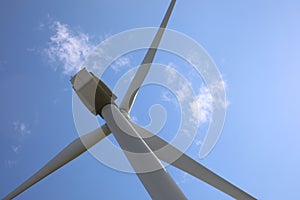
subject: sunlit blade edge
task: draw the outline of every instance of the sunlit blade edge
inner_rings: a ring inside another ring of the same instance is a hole
[[[138,91],[146,77],[149,71],[154,58],[158,47],[164,32],[175,4],[176,0],[172,0],[170,4],[162,22],[159,29],[156,34],[154,39],[145,56],[141,64],[132,81],[121,103],[121,104],[120,108],[126,112],[130,112],[130,110],[133,104]]]

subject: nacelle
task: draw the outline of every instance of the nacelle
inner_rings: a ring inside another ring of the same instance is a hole
[[[104,106],[108,104],[114,104],[114,100],[117,98],[115,94],[109,89],[110,88],[96,76],[93,73],[89,72],[84,68],[81,70],[71,78],[71,82],[73,86],[74,91],[75,91],[80,99],[83,103],[88,109],[90,111],[95,115],[99,114],[101,117],[101,111]]]

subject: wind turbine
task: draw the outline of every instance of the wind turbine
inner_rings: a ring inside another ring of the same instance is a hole
[[[112,133],[123,150],[126,156],[137,175],[152,199],[187,199],[183,193],[165,169],[160,160],[170,164],[203,181],[236,199],[256,199],[250,195],[216,174],[191,158],[178,149],[156,135],[134,123],[130,120],[129,113],[139,90],[149,71],[170,16],[175,4],[176,0],[172,0],[152,43],[147,52],[126,93],[119,107],[114,101],[116,97],[106,85],[97,77],[92,73],[87,71],[85,68],[79,71],[71,80],[73,88],[83,103],[93,114],[100,116],[107,122],[97,129],[85,135],[78,138],[72,142],[37,172],[4,198],[4,200],[12,199],[30,187],[83,153],[107,136]],[[149,165],[155,170],[149,171],[145,170]],[[156,151],[164,146],[167,147],[160,151]],[[143,156],[136,156],[142,154]]]

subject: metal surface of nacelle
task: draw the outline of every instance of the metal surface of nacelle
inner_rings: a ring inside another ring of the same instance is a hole
[[[101,111],[104,106],[108,104],[114,104],[114,100],[117,98],[115,94],[110,90],[108,86],[92,73],[87,71],[84,67],[82,70],[81,70],[71,78],[71,82],[75,91],[80,99],[88,109],[90,111],[95,115],[99,114],[101,117]]]

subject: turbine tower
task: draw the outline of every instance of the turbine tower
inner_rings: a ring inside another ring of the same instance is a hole
[[[84,68],[71,78],[71,82],[76,93],[85,106],[95,115],[99,115],[107,122],[92,132],[80,137],[73,141],[43,167],[3,199],[8,200],[12,199],[32,186],[86,151],[111,133],[112,133],[123,150],[128,160],[142,183],[152,199],[188,199],[177,185],[161,163],[161,161],[168,163],[205,182],[236,199],[247,200],[253,200],[255,198],[194,160],[158,136],[141,127],[130,120],[129,114],[138,92],[149,71],[165,29],[176,1],[172,0],[151,45],[148,50],[125,95],[119,107],[115,102],[116,97],[106,85],[97,77],[93,73],[89,72]],[[154,170],[150,172],[146,170],[150,165]],[[159,151],[155,151],[164,146],[167,147]],[[140,154],[144,156],[135,156]]]

